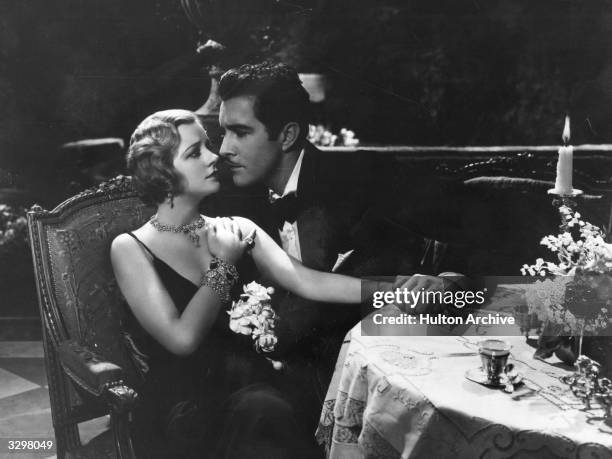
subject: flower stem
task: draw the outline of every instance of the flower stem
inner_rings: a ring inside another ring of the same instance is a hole
[[[584,334],[585,319],[583,318],[581,321],[581,328],[579,338],[578,349],[578,353],[579,357],[581,354],[582,356],[583,333]]]

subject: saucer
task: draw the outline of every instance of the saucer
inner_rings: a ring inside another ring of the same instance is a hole
[[[465,372],[465,377],[468,379],[477,383],[490,387],[501,388],[505,387],[506,384],[501,381],[505,378],[500,378],[500,381],[497,383],[493,383],[489,381],[486,373],[483,369],[479,367],[480,368],[473,368]]]
[[[465,377],[470,380],[489,387],[503,388],[508,392],[512,392],[514,387],[523,384],[523,374],[513,368],[509,373],[500,374],[500,381],[497,383],[493,383],[489,381],[486,373],[481,367],[468,370],[465,374]]]

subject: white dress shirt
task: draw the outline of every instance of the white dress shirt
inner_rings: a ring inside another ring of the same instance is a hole
[[[288,254],[301,261],[301,254],[298,231],[297,221],[290,222],[285,221],[282,228],[279,232],[282,247]],[[285,197],[291,194],[295,194],[297,197],[297,191],[300,171],[304,155],[304,150],[302,150],[286,185],[282,195],[279,195],[272,190],[269,190],[269,195],[272,202]]]

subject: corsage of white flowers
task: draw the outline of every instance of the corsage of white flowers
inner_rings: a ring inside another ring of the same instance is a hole
[[[235,333],[251,336],[254,341],[254,347],[257,352],[261,352],[268,353],[274,351],[276,345],[278,341],[275,331],[276,324],[278,320],[278,316],[271,306],[271,295],[275,292],[271,286],[267,288],[255,282],[252,282],[243,286],[243,292],[240,296],[239,300],[232,303],[231,309],[228,313],[230,317],[229,328]],[[282,364],[269,358],[275,369],[280,369]]]

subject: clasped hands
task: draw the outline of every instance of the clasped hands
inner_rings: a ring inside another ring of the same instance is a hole
[[[235,264],[241,258],[245,251],[253,248],[256,235],[256,229],[254,229],[244,238],[239,224],[231,218],[225,217],[207,220],[204,231],[209,250],[212,255],[221,259],[231,264]]]

